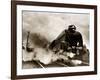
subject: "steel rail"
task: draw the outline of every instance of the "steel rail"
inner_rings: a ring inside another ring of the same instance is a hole
[[[35,62],[42,68],[46,68],[38,61]]]
[[[62,65],[66,67],[70,67],[69,66],[63,63],[59,62],[60,63],[56,62],[57,64]]]
[[[83,64],[89,65],[89,63],[82,61]]]

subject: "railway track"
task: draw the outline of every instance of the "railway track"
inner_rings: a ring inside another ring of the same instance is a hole
[[[38,61],[34,61],[42,68],[55,67],[70,67],[62,62],[54,62],[50,64],[48,64],[46,65]]]
[[[44,69],[50,67],[48,68],[53,67],[70,67],[75,65],[68,64],[60,61],[53,62],[49,64],[46,65],[42,63],[39,61],[27,61],[29,62],[24,62],[23,66],[24,65],[23,69],[24,67],[24,69],[35,68],[43,68]],[[88,63],[84,62],[83,63],[83,64],[88,65],[90,65]],[[80,64],[80,66],[81,66],[81,65]]]
[[[28,62],[23,62],[23,69],[36,68],[45,68],[43,69],[50,67],[48,68],[53,67],[68,67],[68,65],[66,65],[66,64],[62,62],[59,62],[55,61],[57,62],[53,62],[51,63],[46,65],[42,63],[39,61],[26,61]]]

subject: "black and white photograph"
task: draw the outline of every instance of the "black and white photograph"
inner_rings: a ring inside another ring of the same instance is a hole
[[[22,11],[22,40],[22,58],[23,56],[22,63],[22,67],[23,69],[38,68],[58,67],[68,67],[85,66],[89,66],[89,28],[89,19],[90,15],[89,14],[81,13],[67,13],[43,12],[26,11]]]
[[[97,72],[97,36],[97,24],[96,26],[97,20],[97,15],[96,17],[97,11],[97,7],[92,5],[81,5],[54,3],[33,2],[15,1],[17,2],[12,2],[12,15],[13,13],[12,22],[12,57],[12,72],[15,74],[11,74],[13,78],[21,79],[26,78],[35,78],[52,77],[81,75],[96,74]]]

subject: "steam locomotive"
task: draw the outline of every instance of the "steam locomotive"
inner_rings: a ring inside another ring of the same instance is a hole
[[[79,64],[83,65],[81,64],[89,65],[89,49],[87,49],[86,45],[83,45],[83,47],[78,47],[74,46],[70,47],[68,42],[66,42],[64,41],[65,37],[63,37],[58,40],[54,40],[50,43],[46,45],[46,50],[50,50],[51,51],[55,54],[61,56],[61,58],[60,56],[58,60],[57,58],[57,61],[62,62],[66,64],[73,65],[81,65]],[[29,53],[34,51],[34,48],[30,47],[29,44],[29,38],[30,32],[28,32],[27,38],[26,49],[23,45],[22,48],[25,49],[28,53],[29,51]],[[51,60],[51,62],[50,65],[52,62]]]

